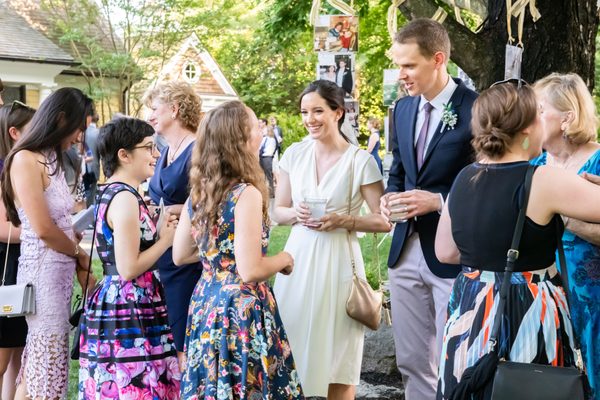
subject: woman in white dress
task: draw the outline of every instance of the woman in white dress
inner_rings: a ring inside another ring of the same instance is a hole
[[[276,193],[273,219],[280,224],[294,224],[285,248],[295,259],[295,269],[290,276],[276,278],[274,290],[306,397],[325,396],[329,399],[354,399],[355,385],[359,382],[363,348],[364,326],[347,316],[345,306],[350,291],[352,275],[350,252],[351,245],[358,273],[364,277],[364,267],[359,245],[355,232],[387,232],[391,228],[380,214],[379,198],[383,193],[382,177],[374,160],[368,153],[351,144],[340,130],[344,115],[344,91],[332,82],[320,79],[310,84],[299,97],[303,122],[312,139],[293,144],[284,154],[279,164],[280,175]],[[314,219],[306,202],[307,198],[326,200],[325,215]],[[357,216],[364,200],[372,212],[365,216]],[[349,193],[351,193],[351,205],[349,213]]]

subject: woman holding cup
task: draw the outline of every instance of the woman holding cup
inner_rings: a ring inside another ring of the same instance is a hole
[[[303,141],[290,146],[280,161],[280,178],[276,193],[273,219],[280,224],[293,225],[285,250],[295,258],[295,270],[288,276],[277,276],[274,289],[281,316],[286,329],[304,392],[307,397],[318,396],[336,399],[352,399],[359,380],[364,334],[363,325],[347,316],[345,307],[350,291],[352,274],[350,250],[355,260],[358,273],[364,277],[364,265],[355,231],[386,232],[391,228],[379,212],[379,198],[383,192],[382,177],[375,161],[369,153],[351,144],[340,130],[344,116],[344,91],[333,82],[318,80],[310,84],[300,96],[300,105],[303,122],[312,140]],[[366,201],[371,211],[369,215],[359,216],[360,206]]]

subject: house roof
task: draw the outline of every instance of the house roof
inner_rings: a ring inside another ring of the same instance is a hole
[[[5,59],[23,61],[51,63],[56,64],[71,65],[75,64],[74,58],[37,30],[33,28],[29,22],[19,15],[2,0],[0,0],[0,24],[2,32],[0,35],[0,59]]]

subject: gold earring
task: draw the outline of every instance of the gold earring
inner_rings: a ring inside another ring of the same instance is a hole
[[[530,146],[530,144],[529,137],[527,137],[523,140],[522,145],[523,150],[528,150]]]

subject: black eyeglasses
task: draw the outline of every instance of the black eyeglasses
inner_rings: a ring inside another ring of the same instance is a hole
[[[151,153],[149,154],[153,154],[156,150],[157,152],[157,147],[156,143],[152,142],[145,145],[134,146],[132,149],[145,149]]]
[[[529,86],[529,84],[524,80],[520,78],[511,78],[499,81],[498,81],[489,86],[491,88],[498,85],[507,84],[507,83],[515,85],[519,89],[523,86]]]

